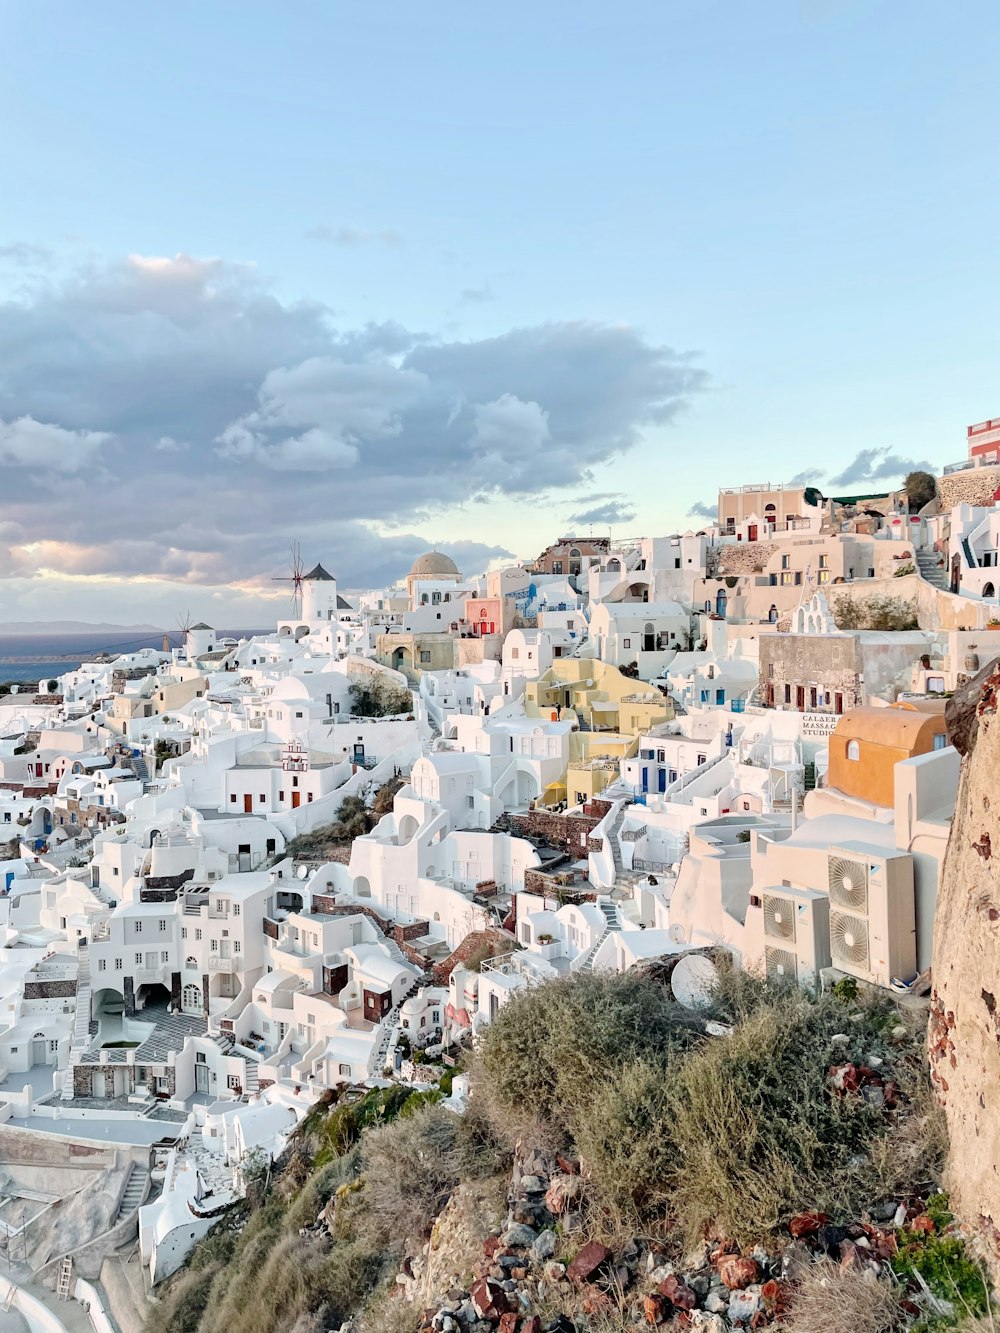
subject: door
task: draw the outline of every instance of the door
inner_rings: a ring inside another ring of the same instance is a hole
[[[805,686],[796,686],[796,706],[799,711],[804,711],[805,705]]]
[[[45,1040],[34,1039],[32,1042],[32,1065],[44,1065],[46,1062],[46,1044]]]
[[[244,813],[248,814],[252,814],[252,795],[248,794],[244,794]]]
[[[201,1063],[196,1063],[195,1068],[195,1089],[196,1093],[208,1094],[210,1090],[210,1072],[207,1064]]]
[[[291,793],[292,807],[294,809],[299,808],[301,800],[301,794],[298,790]]]
[[[667,770],[664,768],[660,768],[658,772],[658,791],[662,793],[666,791],[667,783]]]
[[[758,529],[757,525],[749,525],[748,532],[748,540],[751,542],[756,542],[758,538]]]

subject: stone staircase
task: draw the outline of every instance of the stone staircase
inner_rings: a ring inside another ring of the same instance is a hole
[[[145,1195],[148,1181],[148,1172],[132,1164],[129,1171],[116,1218],[116,1225],[137,1211]]]
[[[919,573],[922,578],[933,586],[944,591],[948,590],[947,568],[938,564],[939,556],[936,552],[925,550],[916,552],[916,560]]]
[[[403,1003],[417,993],[419,985],[415,982],[409,989],[400,1002],[390,1013],[383,1023],[379,1044],[377,1048],[375,1060],[375,1076],[380,1076],[385,1066],[392,1037],[400,1022],[400,1010]]]
[[[143,756],[133,756],[130,761],[131,767],[137,779],[141,780],[144,785],[149,782],[149,774],[147,762]]]

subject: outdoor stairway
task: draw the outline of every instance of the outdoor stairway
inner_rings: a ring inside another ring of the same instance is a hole
[[[244,1091],[249,1096],[255,1095],[260,1091],[259,1076],[259,1067],[257,1062],[245,1059],[245,1084]]]
[[[392,1036],[399,1024],[400,1018],[400,1010],[403,1003],[417,993],[418,985],[415,981],[398,1005],[390,1012],[382,1026],[382,1032],[376,1054],[375,1069],[375,1075],[380,1076],[387,1059]]]
[[[917,551],[916,559],[919,572],[922,578],[933,586],[943,590],[948,590],[947,570],[945,566],[939,566],[938,562],[940,557],[936,552],[925,550]]]
[[[607,929],[595,943],[589,951],[577,970],[589,974],[593,969],[593,960],[599,948],[609,932],[619,932],[621,928],[615,904],[607,899],[599,898],[596,904],[604,916],[607,924]]]
[[[89,1047],[91,1038],[91,985],[89,956],[86,948],[78,951],[78,974],[74,1022],[71,1040],[71,1057],[79,1057]],[[74,1090],[71,1068],[61,1091],[61,1100],[68,1101],[73,1098]]]
[[[137,779],[141,780],[145,785],[149,780],[149,774],[147,762],[144,757],[139,756],[137,757],[133,756],[131,759],[131,767]]]
[[[116,1224],[135,1213],[141,1203],[145,1193],[148,1177],[148,1173],[133,1164],[130,1168],[116,1218]]]

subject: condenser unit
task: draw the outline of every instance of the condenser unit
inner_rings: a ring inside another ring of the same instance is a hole
[[[829,932],[829,903],[826,894],[810,889],[782,887],[765,889],[760,895],[760,908],[763,934],[764,962],[768,976],[793,978],[805,985],[815,985],[820,970],[830,963]]]
[[[876,985],[887,987],[894,978],[911,978],[916,971],[915,901],[912,859],[907,852],[888,851],[858,842],[831,848],[828,857],[828,882],[830,906],[830,951],[832,964],[847,974]]]

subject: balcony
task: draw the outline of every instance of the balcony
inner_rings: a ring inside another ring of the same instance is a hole
[[[228,958],[212,955],[208,958],[208,968],[210,972],[241,972],[245,970],[245,958],[241,955]]]

